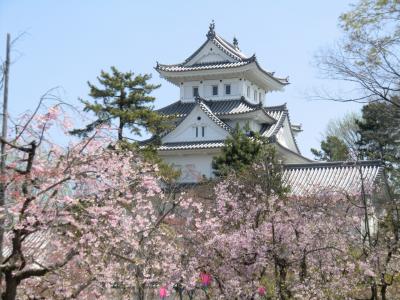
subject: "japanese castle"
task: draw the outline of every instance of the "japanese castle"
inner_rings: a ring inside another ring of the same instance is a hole
[[[283,178],[291,188],[289,193],[296,197],[328,191],[339,192],[348,195],[359,195],[361,185],[368,194],[379,199],[386,193],[384,171],[379,161],[346,162],[316,162],[302,156],[296,142],[296,136],[301,130],[300,126],[291,123],[286,105],[274,106],[267,106],[266,94],[273,91],[282,91],[288,83],[288,79],[276,77],[273,73],[265,71],[259,64],[255,56],[247,57],[240,51],[236,38],[231,44],[215,33],[215,27],[212,23],[207,34],[207,40],[188,58],[183,63],[171,65],[157,64],[156,69],[162,77],[180,88],[180,97],[178,101],[158,110],[161,114],[171,117],[174,123],[174,127],[162,136],[162,143],[158,150],[160,156],[166,161],[182,171],[180,183],[195,183],[213,177],[212,160],[220,151],[226,139],[237,124],[243,126],[248,123],[251,129],[270,139],[275,146],[285,165]],[[48,235],[39,231],[26,239],[25,246],[38,255],[38,260],[42,259],[43,249],[49,242]],[[11,248],[5,247],[3,257],[11,254]]]
[[[213,177],[212,159],[220,152],[226,138],[230,135],[237,124],[242,128],[247,124],[251,130],[269,139],[275,147],[285,166],[285,179],[296,188],[296,194],[305,193],[317,186],[321,188],[343,188],[347,190],[360,187],[360,174],[372,187],[383,171],[379,162],[336,162],[332,163],[316,162],[302,155],[296,142],[296,137],[302,130],[300,125],[296,125],[291,122],[286,104],[275,106],[268,106],[268,93],[275,91],[282,91],[289,83],[287,78],[278,77],[272,72],[267,71],[260,66],[255,55],[247,56],[240,51],[236,37],[231,44],[215,32],[215,25],[212,21],[207,32],[205,42],[191,55],[181,63],[169,65],[157,63],[156,70],[162,77],[179,88],[180,92],[179,100],[158,110],[158,112],[173,119],[174,127],[161,137],[161,145],[157,150],[164,161],[181,170],[180,183],[194,183]]]

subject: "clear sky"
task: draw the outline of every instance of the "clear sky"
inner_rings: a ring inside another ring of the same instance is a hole
[[[86,80],[94,82],[101,69],[107,69],[113,65],[122,71],[130,70],[140,73],[152,73],[154,83],[161,83],[162,87],[155,92],[157,108],[179,100],[179,89],[161,78],[154,70],[157,61],[168,64],[181,62],[203,43],[211,19],[215,20],[217,33],[229,41],[236,35],[242,51],[249,55],[255,53],[263,68],[269,71],[275,71],[277,76],[289,77],[291,84],[285,91],[267,95],[267,105],[276,105],[287,102],[292,123],[302,123],[304,131],[297,138],[303,154],[310,156],[309,147],[318,147],[322,132],[330,119],[339,117],[350,111],[359,110],[359,105],[309,100],[314,90],[322,87],[339,91],[341,86],[334,82],[319,79],[320,75],[317,69],[313,67],[314,57],[317,51],[332,44],[343,35],[338,25],[338,16],[349,9],[349,1],[293,0],[228,1],[224,0],[181,1],[175,0],[164,1],[104,0],[0,0],[0,57],[4,59],[6,32],[14,37],[23,32],[27,33],[15,44],[12,54],[14,62],[11,68],[10,83],[10,112],[15,115],[34,107],[41,95],[51,87],[60,86],[65,90],[63,96],[66,101],[78,105],[77,97],[86,97],[88,90]]]

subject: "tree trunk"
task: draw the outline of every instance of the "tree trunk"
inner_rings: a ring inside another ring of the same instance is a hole
[[[286,278],[287,272],[286,267],[284,264],[280,264],[279,267],[279,298],[280,300],[284,300],[288,299],[287,295],[286,286]]]
[[[194,299],[195,291],[193,290],[189,291],[188,290],[187,294],[189,298],[189,300],[193,300]]]
[[[144,285],[142,284],[138,285],[137,286],[137,300],[145,300],[145,292]]]
[[[380,292],[381,296],[381,300],[386,300],[386,294],[387,286],[385,283],[381,288]]]
[[[377,288],[376,283],[373,283],[371,286],[371,298],[369,299],[374,300],[378,300],[378,292]]]
[[[306,252],[304,249],[303,254],[303,256],[301,260],[300,267],[300,281],[302,281],[302,282],[306,279],[307,275],[307,259]]]
[[[5,275],[5,286],[6,284],[5,290],[2,294],[2,300],[15,300],[16,298],[17,293],[17,289],[19,282],[15,279],[12,276],[11,272],[7,272]]]
[[[118,141],[122,141],[123,137],[123,128],[125,124],[120,120],[118,130]]]
[[[184,288],[182,287],[180,283],[178,283],[174,288],[177,293],[178,293],[179,299],[179,300],[183,300],[184,298],[183,299]]]
[[[207,289],[203,289],[204,292],[207,300],[210,300],[211,299],[208,293],[207,294]]]
[[[145,285],[143,282],[143,276],[142,271],[140,267],[136,266],[136,275],[135,273],[136,281],[136,294],[137,292],[136,299],[139,300],[145,300]]]

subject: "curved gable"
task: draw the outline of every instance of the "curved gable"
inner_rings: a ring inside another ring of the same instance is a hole
[[[211,110],[208,109],[204,103],[198,102],[193,108],[191,112],[177,125],[178,126],[162,138],[162,143],[192,142],[209,141],[217,141],[224,140],[229,134],[229,127],[223,122],[212,114]]]
[[[283,146],[299,154],[300,154],[300,152],[297,146],[292,130],[288,117],[286,116],[279,130],[276,135],[276,138],[279,143]]]
[[[215,45],[212,40],[208,40],[199,50],[200,51],[196,51],[194,56],[193,56],[182,65],[187,66],[189,66],[205,64],[211,63],[222,62],[235,62],[236,60],[227,54]]]

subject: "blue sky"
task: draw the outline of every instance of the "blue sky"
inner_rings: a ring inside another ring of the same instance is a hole
[[[153,73],[153,83],[161,83],[162,87],[153,94],[157,97],[156,108],[178,100],[179,92],[177,88],[160,78],[153,68],[157,61],[168,64],[181,62],[203,43],[211,19],[215,20],[217,33],[229,41],[236,35],[242,51],[249,55],[255,53],[262,66],[269,71],[275,71],[278,76],[289,76],[291,84],[285,91],[267,95],[267,105],[276,105],[287,102],[292,122],[302,124],[304,130],[297,139],[303,154],[310,156],[309,147],[318,147],[322,134],[329,119],[341,117],[349,111],[359,110],[360,105],[309,100],[315,89],[325,88],[339,92],[344,89],[339,83],[321,79],[318,70],[313,66],[314,56],[318,51],[331,45],[343,35],[338,25],[338,16],[349,9],[349,1],[325,1],[317,0],[295,1],[284,0],[244,1],[184,1],[172,0],[168,1],[76,0],[0,0],[0,57],[4,59],[6,32],[14,37],[23,32],[27,32],[15,45],[12,54],[14,62],[11,68],[10,87],[10,110],[13,116],[33,108],[42,94],[52,87],[59,86],[63,88],[63,99],[78,106],[78,97],[85,98],[88,92],[87,80],[94,82],[101,69],[108,69],[113,65],[122,71],[131,70],[138,73]]]

